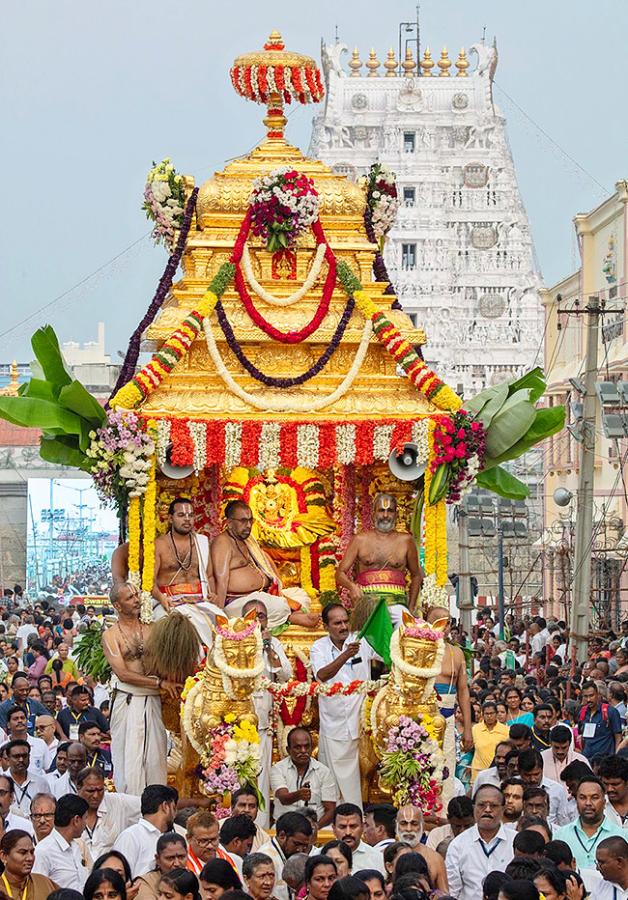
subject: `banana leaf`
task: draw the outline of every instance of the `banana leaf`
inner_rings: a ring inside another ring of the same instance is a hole
[[[476,418],[481,421],[485,429],[489,428],[494,418],[501,410],[508,399],[508,385],[505,383],[497,386],[494,395],[490,397],[479,413]]]
[[[43,460],[54,464],[77,468],[81,469],[85,471],[90,471],[92,462],[79,448],[78,440],[76,437],[68,438],[64,440],[63,436],[54,436],[42,435],[40,442],[40,455]],[[69,445],[71,440],[75,442],[75,446]]]
[[[486,432],[486,449],[487,455],[496,459],[507,451],[526,434],[535,419],[536,413],[535,407],[529,402],[529,389],[522,389],[517,391],[508,398],[500,410],[494,417]]]
[[[543,370],[539,367],[536,367],[519,378],[508,383],[509,391],[510,395],[518,390],[526,388],[530,390],[530,401],[535,404],[542,396],[546,387],[546,382]]]
[[[417,549],[417,554],[420,550],[421,544],[421,529],[422,513],[424,502],[424,489],[422,481],[417,493],[412,508],[410,522],[410,531],[414,539]]]
[[[501,384],[485,389],[464,403],[464,409],[476,418],[477,416],[490,400],[502,392],[504,385]]]
[[[60,405],[87,420],[95,427],[98,427],[105,422],[106,415],[104,409],[79,381],[74,380],[69,384],[61,388],[58,398]]]
[[[81,436],[83,428],[83,423],[80,417],[74,413],[61,407],[56,401],[52,402],[44,399],[19,396],[17,397],[0,397],[0,416],[18,426],[42,429],[43,431],[55,430],[61,433]]]
[[[47,380],[54,386],[63,386],[71,383],[72,378],[61,352],[56,334],[50,324],[36,330],[31,339],[31,344],[34,352]]]
[[[476,478],[476,484],[480,487],[491,491],[505,498],[517,500],[524,500],[529,494],[529,487],[519,479],[500,466],[497,465],[492,468],[479,472]]]
[[[497,465],[502,462],[520,457],[534,446],[562,429],[565,421],[565,408],[561,406],[537,409],[534,421],[524,436],[508,450],[496,459],[486,457],[484,464],[485,469]]]
[[[37,378],[31,378],[28,382],[21,384],[18,390],[18,396],[23,397],[37,398],[52,402],[56,402],[56,395],[53,387],[50,382]]]

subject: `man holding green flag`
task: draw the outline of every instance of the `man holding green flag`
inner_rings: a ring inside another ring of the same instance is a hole
[[[375,652],[384,662],[387,666],[391,667],[390,646],[391,639],[393,632],[393,625],[387,602],[385,597],[381,597],[362,628],[358,635],[359,639],[364,638]]]

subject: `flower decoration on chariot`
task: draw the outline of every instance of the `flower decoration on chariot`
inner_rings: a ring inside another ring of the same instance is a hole
[[[318,220],[320,201],[312,179],[290,167],[283,167],[275,170],[253,182],[253,188],[249,201],[251,212],[251,229],[254,235],[263,239],[266,243],[268,251],[272,253],[293,248],[301,234]]]
[[[174,245],[176,229],[180,228],[183,222],[185,210],[185,187],[183,177],[177,173],[169,158],[166,158],[157,164],[154,163],[148,174],[144,191],[144,208],[147,218],[153,222],[152,236],[156,243],[163,242],[171,251]]]

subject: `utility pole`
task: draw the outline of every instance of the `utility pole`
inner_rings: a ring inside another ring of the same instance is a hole
[[[459,554],[457,593],[458,605],[462,627],[466,634],[471,636],[472,630],[472,617],[473,605],[470,570],[469,551],[468,515],[462,504],[458,508]]]
[[[597,404],[595,387],[598,371],[598,344],[600,303],[597,295],[590,295],[584,313],[588,316],[587,339],[585,363],[585,392],[583,400],[583,436],[577,494],[574,571],[574,584],[570,626],[570,639],[575,643],[577,660],[582,663],[586,657],[591,605],[591,558],[592,554],[595,434]]]
[[[498,612],[499,634],[499,639],[503,641],[505,632],[505,603],[504,580],[504,538],[502,521],[498,514],[497,525],[497,539],[498,573]]]

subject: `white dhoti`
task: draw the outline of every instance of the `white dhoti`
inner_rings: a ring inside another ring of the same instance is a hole
[[[116,790],[120,793],[140,795],[148,784],[167,784],[166,758],[167,750],[166,731],[163,724],[159,692],[154,689],[134,686],[114,679],[110,719],[111,749]]]
[[[362,800],[359,761],[359,739],[334,740],[323,734],[319,734],[319,761],[328,767],[334,776],[342,797],[343,802],[352,803],[362,808]]]
[[[300,588],[287,588],[282,590],[282,594],[278,596],[264,591],[255,591],[249,594],[233,598],[227,600],[224,611],[229,618],[241,617],[243,608],[250,602],[259,600],[265,605],[268,615],[268,627],[271,631],[276,628],[287,623],[290,616],[293,611],[288,601],[291,600],[296,603],[305,611],[309,611],[309,598],[306,592]]]
[[[257,777],[257,783],[259,791],[265,802],[265,809],[259,810],[255,821],[261,828],[268,829],[270,822],[270,770],[272,765],[273,733],[269,728],[259,728],[260,744],[260,770]]]
[[[456,766],[455,727],[455,716],[454,711],[457,701],[456,691],[448,693],[441,693],[439,703],[441,714],[445,716],[446,724],[443,743],[443,752],[446,766],[449,772],[448,776],[443,782],[441,797],[445,811],[449,801],[455,794],[455,786],[454,781]]]

